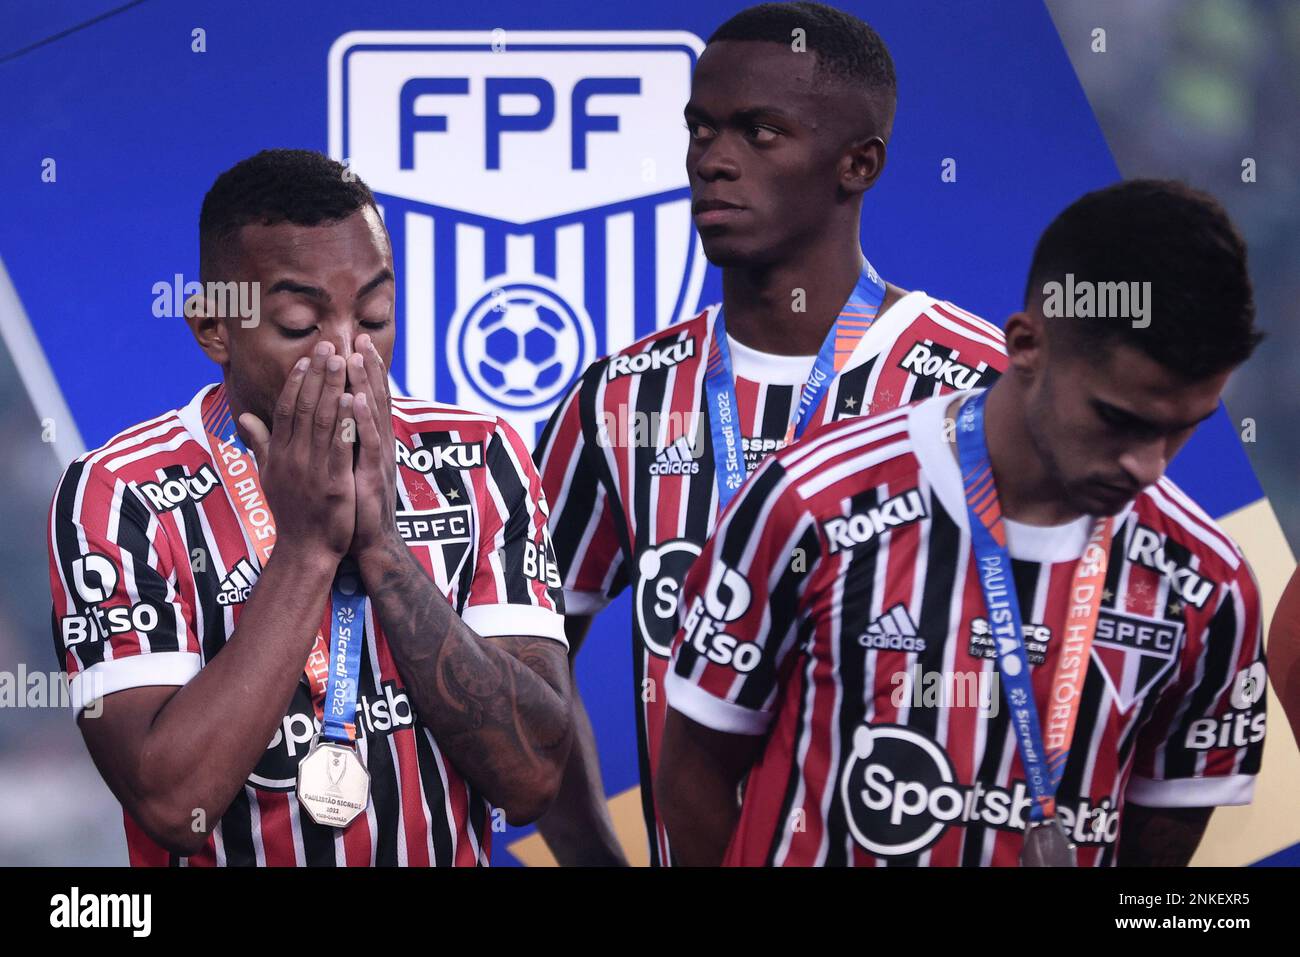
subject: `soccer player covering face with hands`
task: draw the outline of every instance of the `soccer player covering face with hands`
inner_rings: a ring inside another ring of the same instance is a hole
[[[132,864],[472,865],[488,863],[491,834],[502,821],[534,820],[554,798],[568,749],[570,705],[560,593],[525,572],[549,552],[540,482],[519,436],[495,417],[390,395],[387,373],[394,341],[392,257],[386,233],[369,190],[336,163],[314,152],[278,150],[259,154],[221,175],[205,199],[199,227],[204,282],[250,282],[259,302],[256,321],[225,317],[211,293],[187,319],[200,348],[222,369],[222,381],[199,391],[188,405],[132,427],[70,465],[55,492],[49,528],[56,633],[87,748],[123,807]]]
[[[1258,589],[1240,549],[1163,472],[1198,424],[1216,412],[1227,377],[1258,344],[1244,244],[1216,201],[1177,183],[1135,180],[1089,194],[1064,211],[1040,238],[1023,308],[1006,322],[1009,369],[993,386],[930,399],[883,415],[825,426],[769,460],[735,498],[686,583],[668,686],[669,707],[657,791],[676,858],[690,864],[783,865],[1041,865],[1186,864],[1214,806],[1249,803],[1263,748],[1265,682]],[[1146,316],[1082,316],[1061,306],[1062,288],[1131,304],[1145,283]]]
[[[865,196],[881,176],[895,112],[895,67],[881,38],[858,18],[819,3],[765,4],[742,11],[714,32],[696,67],[684,116],[690,137],[686,158],[694,221],[708,259],[722,270],[723,300],[691,319],[652,334],[589,368],[553,416],[534,453],[553,509],[550,524],[565,593],[568,635],[576,653],[596,613],[626,587],[633,591],[633,656],[642,801],[652,864],[668,864],[672,853],[652,796],[666,705],[664,685],[681,584],[726,503],[767,454],[796,440],[813,424],[882,411],[931,395],[991,383],[1006,363],[1001,331],[949,302],[884,282],[863,254],[862,215]],[[560,797],[538,826],[562,864],[622,862],[606,809],[592,730],[577,699],[575,741]]]

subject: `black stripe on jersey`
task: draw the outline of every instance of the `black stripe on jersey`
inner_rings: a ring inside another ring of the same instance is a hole
[[[797,696],[799,703],[791,739],[793,745],[787,781],[779,815],[775,823],[776,831],[771,835],[765,865],[769,867],[775,866],[777,852],[782,842],[781,829],[791,826],[794,800],[803,775],[797,747],[805,734],[805,716],[808,711],[808,699],[814,690],[813,684],[805,679],[810,657],[804,652],[815,631],[815,622],[809,618],[801,621],[797,647],[801,650],[794,660],[792,675],[795,685],[786,693]]]
[[[795,387],[791,385],[770,385],[765,387],[764,404],[764,411],[761,426],[761,436],[785,436],[789,425],[795,393]]]
[[[952,597],[957,589],[957,567],[962,558],[962,541],[960,527],[946,511],[936,495],[930,494],[929,499],[932,516],[927,533],[926,565],[920,572],[924,574],[922,600],[917,622],[917,633],[922,636],[943,636],[950,633]],[[938,742],[939,708],[911,707],[908,712],[907,727]],[[946,641],[927,640],[926,649],[918,655],[914,667],[918,664],[924,673],[943,671]],[[891,859],[890,864],[896,866],[918,866],[921,850],[914,854]],[[936,841],[946,833],[945,829],[936,836]],[[959,634],[958,642],[965,638]]]
[[[204,622],[204,634],[199,637],[202,645],[204,662],[211,661],[226,643],[224,608],[215,600],[221,589],[221,577],[217,569],[218,554],[203,532],[198,513],[203,504],[187,497],[175,511],[183,525],[185,540],[188,544],[191,570]],[[189,473],[183,466],[170,466],[163,470],[167,479],[180,478]],[[202,572],[195,570],[195,549],[203,548]],[[127,511],[125,494],[123,500],[123,513]],[[230,568],[238,561],[237,557],[231,560]]]
[[[485,462],[491,481],[496,485],[507,513],[504,524],[503,534],[507,547],[500,552],[505,590],[505,602],[513,604],[530,604],[530,579],[524,574],[524,549],[522,544],[512,548],[510,544],[532,539],[531,519],[525,504],[528,491],[522,481],[505,445],[506,440],[500,432],[494,432],[488,444]]]
[[[575,515],[590,515],[595,512],[598,486],[595,469],[583,468],[580,463],[573,471],[565,486],[565,511],[572,509]],[[580,547],[585,527],[579,521],[550,522],[552,540],[559,567],[566,569],[572,568],[577,551]],[[558,428],[565,404],[561,403],[550,418],[533,453],[534,462],[538,469],[542,469],[545,450],[550,448],[554,433]],[[590,437],[586,435],[585,417],[581,417],[583,422],[584,440],[580,456],[585,458],[590,454],[587,447]],[[576,386],[585,393],[585,379]],[[559,503],[551,502],[551,508],[556,508]],[[578,400],[582,405],[582,394]]]
[[[630,571],[638,553],[647,543],[655,509],[651,494],[652,478],[648,471],[656,456],[657,434],[650,441],[634,444],[628,465],[635,492],[631,505],[633,514],[646,520],[637,522],[635,546],[628,542],[623,521],[616,521],[625,551],[618,584],[620,590],[630,576]],[[649,756],[646,744],[648,737],[645,725],[645,709],[639,697],[646,677],[643,656],[646,649],[634,620],[632,631],[632,658],[634,665],[634,689],[637,724],[638,758],[643,813],[648,823],[655,820]],[[637,376],[634,416],[646,416],[643,421],[655,423],[666,405],[669,368],[642,373]],[[649,825],[648,830],[652,866],[658,866],[661,855],[656,827]],[[614,493],[618,485],[610,474],[608,488],[611,506],[617,497]],[[669,340],[665,337],[646,350],[651,351]],[[601,475],[609,475],[601,455]],[[680,335],[670,341],[682,341]]]
[[[168,583],[147,561],[151,546],[145,530],[148,526],[148,513],[129,487],[124,487],[119,513],[117,546],[131,555],[136,591],[141,601],[147,601],[159,609],[159,623],[145,635],[151,652],[181,651],[186,635],[177,635],[175,615],[168,613],[173,606],[168,597]]]
[[[468,826],[471,833],[473,833],[480,849],[480,854],[475,866],[482,866],[482,855],[481,851],[486,841],[490,840],[487,823],[488,813],[488,803],[469,785],[468,812]]]
[[[774,498],[778,487],[786,475],[779,462],[753,477],[746,487],[744,496],[738,501],[728,520],[727,533],[717,550],[717,556],[726,564],[734,568],[741,566],[745,550],[755,530],[763,524],[761,520],[768,510],[770,499]]]
[[[252,867],[257,865],[256,853],[252,833],[252,814],[250,806],[250,794],[252,787],[246,784],[237,791],[233,801],[221,819],[221,836],[226,865]]]
[[[446,820],[447,797],[432,746],[425,727],[416,715],[413,727],[424,798],[429,809],[431,824],[429,829],[433,846],[434,859],[433,864],[437,866],[451,866],[454,862],[453,847]]]
[[[633,515],[638,516],[635,550],[627,556],[624,566],[629,566],[648,543],[649,529],[654,523],[656,504],[651,495],[651,488],[654,483],[649,471],[658,451],[655,447],[658,441],[657,431],[648,428],[644,443],[634,441],[640,430],[632,429],[629,438],[634,440],[630,460],[630,473],[634,489],[632,505]],[[661,369],[638,374],[636,384],[635,413],[632,421],[658,422],[668,403],[668,378],[674,367],[666,367]],[[671,341],[681,341],[681,335]]]
[[[1121,604],[1120,579],[1126,563],[1126,555],[1137,524],[1135,510],[1126,521],[1121,529],[1117,529],[1112,539],[1112,546],[1109,554],[1101,607],[1112,610],[1119,608]],[[1105,598],[1106,592],[1111,595],[1110,601]]]
[[[337,867],[336,846],[336,836],[340,834],[337,828],[319,824],[312,820],[309,813],[299,804],[297,808],[304,854],[305,865],[311,867]],[[289,799],[292,802],[296,801],[296,796],[291,793]]]
[[[71,596],[73,613],[84,614],[85,606],[74,585],[73,564],[81,549],[73,517],[77,489],[87,465],[82,462],[74,462],[68,467],[57,493],[54,511],[54,542],[63,579]],[[86,669],[104,659],[102,644],[85,641],[79,649],[78,657]],[[53,637],[60,669],[67,669],[67,658],[59,621],[55,615]]]
[[[1162,778],[1169,779],[1195,776],[1199,752],[1181,746],[1193,722],[1209,714],[1225,683],[1236,674],[1233,659],[1237,651],[1236,636],[1241,624],[1238,620],[1236,605],[1230,593],[1226,595],[1209,623],[1204,641],[1202,656],[1204,678],[1198,684],[1192,694],[1182,720],[1170,729],[1169,739],[1178,746],[1167,748]],[[1259,768],[1262,747],[1252,746],[1242,767],[1242,773],[1256,773]],[[1186,560],[1179,555],[1175,560],[1186,567]]]
[[[605,485],[607,507],[610,509],[612,522],[622,547],[625,559],[606,593],[611,597],[618,594],[628,585],[630,565],[634,551],[627,532],[628,522],[615,475],[611,471],[605,456],[594,451],[600,447],[599,431],[601,423],[596,404],[596,399],[605,376],[608,360],[602,359],[592,364],[583,376],[579,394],[579,418],[583,432],[583,455],[588,457],[598,481]],[[553,540],[557,553],[557,560],[561,568],[569,568],[577,549],[576,541],[569,541],[565,557],[560,557],[557,543]],[[565,523],[572,526],[572,531],[568,538],[580,538],[585,530],[576,523]],[[565,505],[566,512],[573,507],[571,498]],[[591,500],[593,512],[595,507],[594,488]],[[574,478],[585,470],[578,469]],[[641,682],[638,676],[637,688]]]
[[[838,379],[838,385],[834,396],[835,406],[825,417],[826,421],[836,421],[842,418],[849,418],[864,414],[867,390],[872,372],[881,356],[877,355],[862,363],[841,373]]]
[[[462,614],[470,594],[475,565],[473,558],[462,561],[462,556],[471,549],[469,544],[441,545],[449,576],[455,573],[456,613]],[[455,468],[445,467],[430,472],[428,476],[441,498],[454,505],[474,502],[474,490],[464,471]],[[413,437],[419,448],[456,441],[449,431],[416,433]],[[412,509],[412,505],[403,499],[398,509]],[[403,497],[403,490],[399,482],[399,498]]]
[[[701,373],[697,373],[696,384],[698,399],[696,411],[700,429],[704,431],[705,436],[698,451],[699,470],[687,480],[683,493],[686,497],[686,512],[681,536],[697,543],[705,543],[710,535],[710,528],[714,518],[714,505],[713,500],[717,481],[708,408],[707,391],[701,387]]]
[[[983,752],[973,780],[981,782],[996,782],[1001,780],[1000,771],[1006,748],[1010,746],[1014,750],[1016,746],[1010,729],[1010,709],[999,699],[996,716],[986,719],[985,730],[986,736]],[[977,867],[982,865],[983,844],[987,828],[981,824],[972,823],[966,827],[963,838],[960,863],[964,867]],[[1000,695],[1001,688],[994,685],[994,693]],[[959,636],[959,640],[965,641],[967,636]]]
[[[828,786],[834,789],[826,820],[827,866],[844,866],[850,863],[846,846],[849,832],[843,805],[839,795],[839,781],[854,732],[864,719],[866,703],[872,695],[866,684],[865,663],[869,651],[857,641],[846,639],[846,635],[863,632],[871,618],[879,549],[879,538],[874,536],[868,544],[852,552],[843,578],[842,609],[839,620],[840,636],[829,635],[828,640],[836,644],[840,652],[839,671],[841,703],[836,716],[841,753],[839,766],[832,769]],[[863,513],[880,504],[882,494],[875,487],[849,498],[850,513]],[[800,770],[796,761],[795,772]]]
[[[374,848],[376,866],[398,866],[398,843],[406,838],[399,827],[400,803],[399,797],[400,781],[388,735],[374,735],[367,742],[366,765],[371,777],[371,798],[377,829]],[[383,696],[381,683],[372,666],[369,650],[376,638],[366,627],[359,684],[372,694]]]

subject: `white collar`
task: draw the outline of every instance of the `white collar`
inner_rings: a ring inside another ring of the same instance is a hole
[[[936,496],[961,529],[969,535],[969,527],[964,488],[959,465],[946,438],[945,411],[949,403],[963,399],[982,390],[969,390],[932,397],[914,405],[909,412],[909,434],[915,455]],[[1008,552],[1012,558],[1041,563],[1076,561],[1084,552],[1092,527],[1093,517],[1084,515],[1065,524],[1052,526],[1031,525],[1002,516],[1007,533]],[[1131,501],[1115,518],[1114,526],[1118,528],[1133,505]]]
[[[734,377],[765,384],[801,386],[806,382],[816,355],[789,356],[763,352],[745,345],[728,334]],[[860,363],[864,357],[874,355],[893,338],[892,329],[911,324],[934,299],[920,289],[905,294],[880,316],[859,342],[844,368],[850,368]],[[711,330],[721,309],[720,304],[714,304],[710,326]]]

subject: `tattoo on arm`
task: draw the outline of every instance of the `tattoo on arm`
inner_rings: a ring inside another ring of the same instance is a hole
[[[505,807],[504,795],[534,793],[539,782],[562,768],[569,741],[569,668],[564,646],[554,640],[537,637],[480,638],[458,617],[418,562],[405,547],[386,556],[377,582],[367,581],[367,589],[417,713],[461,772],[495,803]]]
[[[1178,808],[1150,808],[1130,803],[1125,806],[1122,821],[1119,866],[1147,866],[1186,867],[1198,847],[1213,810],[1208,807]]]

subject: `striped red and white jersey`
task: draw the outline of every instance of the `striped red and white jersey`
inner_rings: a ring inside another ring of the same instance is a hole
[[[221,650],[235,628],[260,570],[231,498],[239,492],[224,486],[205,437],[203,417],[215,386],[207,386],[188,404],[123,432],[70,464],[55,492],[48,523],[54,640],[77,711],[103,696],[142,685],[184,685]],[[316,824],[300,807],[295,791],[297,765],[320,726],[320,713],[305,676],[259,763],[200,852],[180,859],[156,844],[124,813],[132,865],[487,865],[492,831],[505,819],[459,774],[413,708],[372,603],[367,602],[357,721],[360,752],[371,775],[371,805],[344,830]],[[392,422],[396,441],[398,528],[417,558],[464,622],[480,636],[537,635],[564,642],[562,594],[554,578],[541,482],[520,436],[498,418],[408,398],[393,399]],[[320,634],[329,635],[329,601],[325,602]]]
[[[682,580],[713,530],[719,508],[704,385],[706,358],[718,310],[716,305],[692,319],[657,332],[591,366],[553,415],[534,453],[552,511],[550,524],[569,614],[593,615],[629,585],[633,591],[633,650],[641,790],[652,864],[669,863],[666,838],[654,807],[651,783],[657,762],[665,709],[663,687],[671,641],[677,629],[677,600]],[[1001,330],[984,320],[920,291],[906,294],[871,326],[816,409],[814,423],[891,409],[918,398],[991,383],[1007,362]],[[729,336],[746,467],[751,473],[765,456],[783,445],[788,424],[814,358],[771,355],[751,350]]]
[[[670,707],[722,732],[766,736],[762,754],[746,781],[741,816],[725,859],[732,865],[1016,865],[1031,801],[1002,693],[970,538],[962,480],[944,420],[951,397],[939,397],[875,417],[827,426],[765,464],[733,501],[683,589],[683,616],[667,686]],[[1059,818],[1078,846],[1080,866],[1114,865],[1125,801],[1158,808],[1250,803],[1262,753],[1265,724],[1261,612],[1257,586],[1239,548],[1173,482],[1161,478],[1117,515],[1100,612],[1068,760],[1057,796]],[[1074,566],[1088,539],[1092,520],[1086,516],[1066,525],[1041,528],[1004,519],[1037,705],[1043,715],[1060,649]]]

